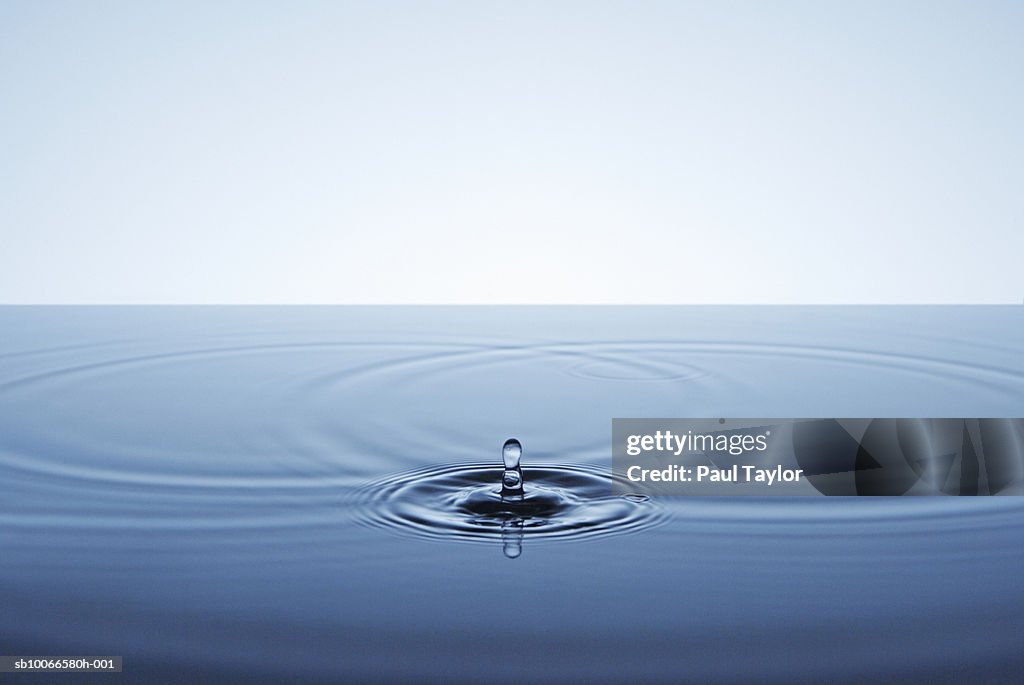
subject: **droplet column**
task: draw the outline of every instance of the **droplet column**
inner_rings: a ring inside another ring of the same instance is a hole
[[[522,450],[521,442],[514,438],[510,438],[504,444],[502,450],[502,457],[504,465],[504,471],[502,477],[502,487],[501,494],[502,498],[523,498],[523,479],[520,461]]]

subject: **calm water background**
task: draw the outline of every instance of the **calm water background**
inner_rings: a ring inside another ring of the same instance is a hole
[[[417,469],[494,462],[505,437],[522,439],[528,486],[531,465],[563,464],[598,473],[610,467],[610,418],[618,416],[1023,416],[1024,408],[1024,306],[947,307],[4,307],[0,317],[0,654],[117,654],[126,657],[122,676],[61,676],[61,681],[123,682],[547,681],[1020,683],[1024,675],[1024,498],[658,499],[649,525],[599,536],[523,539],[521,557],[506,559],[500,537],[462,541],[383,522],[374,484]]]

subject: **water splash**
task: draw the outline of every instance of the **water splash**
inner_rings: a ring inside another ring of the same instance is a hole
[[[522,471],[520,464],[522,449],[521,443],[516,438],[510,438],[503,444],[502,455],[504,466],[504,471],[502,477],[502,488],[501,493],[502,499],[523,499],[524,485]]]
[[[501,485],[501,497],[503,502],[512,501],[522,501],[524,494],[524,481],[520,463],[522,452],[521,442],[514,438],[507,439],[502,448],[502,457],[504,468]],[[514,516],[501,522],[502,547],[504,555],[510,559],[518,558],[522,553],[524,519]]]
[[[366,485],[361,494],[365,522],[412,533],[418,537],[473,541],[499,541],[505,556],[512,559],[522,556],[525,540],[564,539],[582,539],[640,530],[665,521],[664,512],[645,495],[614,495],[613,483],[626,484],[621,477],[579,465],[541,465],[530,467],[531,485],[526,489],[521,462],[522,444],[516,438],[508,438],[501,448],[502,468],[496,471],[493,464],[463,464],[419,469]]]

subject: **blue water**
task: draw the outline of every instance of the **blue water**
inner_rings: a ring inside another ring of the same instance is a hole
[[[124,674],[61,677],[60,682],[415,682],[1016,683],[1024,682],[1024,498],[627,499],[610,497],[610,418],[627,416],[1024,417],[1024,307],[5,307],[0,317],[0,655],[123,654]],[[501,478],[501,443],[513,435],[522,441],[524,478],[545,478],[581,495],[571,526],[507,530],[449,508],[468,478]],[[19,676],[11,682],[55,682],[54,676]]]

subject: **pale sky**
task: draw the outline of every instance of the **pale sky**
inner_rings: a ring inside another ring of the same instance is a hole
[[[1022,302],[1024,236],[1024,2],[957,2],[19,2],[0,0],[0,301],[4,303],[471,302],[583,303]]]

